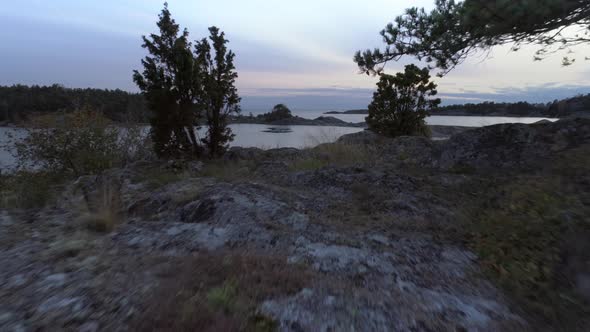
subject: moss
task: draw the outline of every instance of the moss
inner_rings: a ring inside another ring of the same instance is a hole
[[[23,171],[10,175],[0,176],[0,208],[9,209],[31,209],[40,208],[55,199],[55,197],[66,178],[64,175],[50,172],[28,172]]]
[[[237,294],[238,294],[237,284],[233,279],[228,281],[224,282],[222,286],[211,289],[206,295],[208,303],[216,310],[222,310],[225,312],[232,312],[237,304],[236,303]]]
[[[340,166],[349,166],[372,163],[374,160],[374,153],[373,148],[365,145],[334,143],[323,144],[311,149],[307,150],[299,157],[289,163],[290,169],[294,171],[302,171],[315,170],[332,164]]]
[[[486,189],[479,203],[470,207],[465,225],[467,244],[479,255],[481,264],[485,272],[511,295],[533,313],[541,315],[554,322],[563,320],[563,316],[581,310],[589,309],[579,304],[584,301],[577,298],[569,283],[564,279],[561,271],[563,244],[567,242],[567,234],[589,228],[588,222],[585,218],[590,211],[583,203],[581,195],[567,191],[560,180],[537,177],[532,177],[527,179],[515,180],[495,190]]]
[[[268,299],[295,294],[309,284],[311,275],[304,267],[286,263],[286,258],[260,256],[200,254],[190,258],[179,258],[166,261],[170,267],[170,271],[162,271],[162,276],[167,276],[151,294],[152,298],[145,301],[146,305],[132,323],[132,330],[154,330],[161,329],[179,331],[257,331],[264,332],[277,330],[277,323],[270,318],[260,314],[257,309],[262,302]]]
[[[177,171],[165,169],[157,168],[151,168],[147,169],[144,169],[137,175],[133,178],[133,182],[138,183],[145,182],[148,189],[155,189],[160,188],[169,184],[180,181],[189,177],[188,173],[184,171]]]
[[[246,330],[257,332],[270,332],[278,330],[278,326],[277,322],[270,318],[266,316],[260,314],[256,314],[250,318],[248,327]]]
[[[457,174],[463,174],[467,175],[474,174],[476,170],[473,166],[464,164],[454,164],[449,170],[450,173]]]
[[[298,159],[294,161],[292,161],[289,165],[289,169],[293,171],[310,171],[319,169],[324,167],[328,165],[327,161],[320,160],[316,158],[306,158],[302,159]]]
[[[211,177],[231,182],[240,180],[249,179],[253,177],[254,162],[242,160],[238,161],[231,161],[213,160],[205,163],[205,165],[201,173],[202,176]]]

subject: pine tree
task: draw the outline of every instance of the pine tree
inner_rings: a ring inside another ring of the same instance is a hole
[[[428,68],[421,69],[414,65],[407,65],[404,72],[393,75],[380,74],[380,80],[377,84],[378,89],[374,94],[372,102],[369,106],[369,114],[366,120],[370,129],[380,134],[392,137],[406,135],[428,135],[429,131],[424,120],[430,110],[436,107],[440,103],[440,99],[431,99],[437,92],[435,83],[431,82]]]
[[[156,153],[161,157],[176,157],[187,154],[197,155],[201,152],[200,144],[195,135],[195,125],[200,115],[196,106],[197,96],[196,91],[201,82],[201,74],[191,51],[192,46],[188,39],[190,33],[185,29],[181,32],[179,26],[171,16],[166,2],[157,22],[160,34],[152,34],[148,37],[143,36],[143,47],[147,49],[150,54],[142,60],[143,72],[134,71],[133,79],[145,96],[149,107],[153,114],[150,120],[151,128],[151,135]]]
[[[444,75],[475,52],[488,49],[498,45],[509,45],[515,51],[526,45],[539,46],[532,59],[540,60],[557,51],[566,52],[562,65],[569,65],[574,62],[572,46],[590,43],[590,1],[583,0],[435,0],[435,8],[429,12],[416,7],[408,8],[404,14],[397,17],[380,32],[386,45],[383,50],[377,49],[357,52],[354,59],[361,71],[371,74],[379,74],[387,61],[397,61],[406,55],[428,62],[432,68],[441,68],[440,76]]]
[[[235,54],[226,47],[227,41],[225,34],[215,27],[209,27],[210,39],[204,38],[196,43],[195,48],[196,61],[199,65],[199,71],[202,76],[202,88],[200,92],[199,105],[204,111],[207,120],[208,132],[206,137],[202,140],[205,144],[211,157],[216,157],[221,155],[227,150],[229,142],[233,140],[234,135],[228,125],[228,117],[232,114],[239,114],[240,110],[239,104],[240,100],[235,82],[238,75],[235,69],[234,62]]]

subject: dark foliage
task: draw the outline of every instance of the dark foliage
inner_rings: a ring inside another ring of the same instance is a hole
[[[293,117],[293,116],[290,110],[286,105],[282,104],[276,104],[270,112],[262,114],[257,116],[257,118],[269,123],[279,120],[288,119]]]
[[[134,71],[133,78],[145,97],[152,114],[150,121],[152,128],[151,134],[155,151],[160,157],[187,155],[197,155],[201,153],[200,145],[195,133],[195,125],[200,115],[196,106],[198,91],[194,88],[199,86],[200,82],[199,68],[191,51],[191,44],[188,39],[189,35],[186,29],[181,32],[179,26],[172,18],[166,3],[157,23],[160,34],[152,34],[148,37],[143,37],[143,47],[147,49],[150,54],[142,60],[143,72]]]
[[[239,97],[235,85],[236,73],[234,63],[235,54],[227,49],[225,35],[215,27],[209,28],[210,37],[196,42],[194,49],[186,29],[181,32],[179,25],[174,21],[166,3],[158,20],[159,35],[155,34],[143,38],[143,46],[151,53],[142,60],[144,69],[142,73],[134,71],[134,80],[145,96],[153,115],[150,121],[155,151],[160,157],[175,156],[201,156],[204,151],[201,143],[204,143],[210,156],[219,156],[226,150],[229,143],[234,137],[227,125],[228,115],[239,113]],[[198,123],[204,119],[209,129],[205,138],[199,139],[196,133]]]
[[[548,106],[547,113],[548,116],[557,117],[561,117],[570,116],[577,113],[579,114],[586,113],[590,111],[590,94],[585,95],[580,95],[570,98],[562,100],[556,100]]]
[[[357,53],[354,59],[362,71],[368,73],[379,73],[387,61],[396,61],[405,56],[411,56],[432,64],[432,68],[436,67],[442,69],[441,76],[463,61],[472,53],[481,50],[487,50],[496,45],[513,44],[512,49],[517,50],[522,46],[528,44],[537,45],[541,48],[536,53],[534,59],[539,61],[552,52],[563,50],[568,52],[570,47],[590,41],[590,2],[577,0],[467,0],[463,1],[445,0],[436,0],[436,7],[430,12],[415,7],[407,9],[405,14],[397,17],[393,23],[388,24],[381,34],[387,46],[384,50],[376,49]],[[563,64],[568,65],[576,60],[565,56]]]
[[[460,114],[464,113],[472,115],[497,115],[518,116],[545,115],[547,108],[546,104],[531,104],[526,102],[506,103],[483,102],[483,103],[474,104],[470,103],[461,105],[450,105],[441,107],[436,111],[440,114],[447,115],[452,115],[455,113]]]
[[[424,120],[430,110],[437,107],[441,99],[430,99],[437,94],[435,83],[431,82],[428,68],[421,69],[414,65],[405,66],[405,72],[394,75],[388,75],[382,74],[377,85],[377,90],[373,96],[373,100],[369,107],[369,114],[366,120],[370,129],[380,134],[393,137],[404,135],[429,135],[428,129]]]
[[[57,112],[69,112],[86,107],[100,112],[112,121],[123,122],[147,122],[147,112],[143,96],[119,90],[85,89],[71,89],[55,84],[51,86],[27,86],[23,85],[5,86],[0,86],[0,122],[7,122],[16,123],[28,120],[35,115]]]
[[[204,38],[196,43],[195,50],[195,60],[199,67],[198,73],[202,84],[199,97],[199,104],[205,111],[208,129],[207,136],[202,140],[205,144],[211,157],[221,156],[228,148],[228,143],[232,141],[234,136],[228,126],[228,116],[240,113],[239,103],[240,99],[234,82],[238,76],[234,63],[235,54],[225,46],[229,41],[225,38],[225,34],[215,27],[209,28],[210,35],[208,40]]]

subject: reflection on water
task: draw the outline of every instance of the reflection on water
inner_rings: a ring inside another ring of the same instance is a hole
[[[292,132],[292,130],[290,126],[282,126],[280,127],[269,127],[262,131],[262,132],[271,133],[281,134],[282,133],[288,133]]]

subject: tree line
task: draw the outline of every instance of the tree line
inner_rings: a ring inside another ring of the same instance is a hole
[[[120,90],[96,89],[74,89],[55,84],[50,86],[40,86],[36,85],[30,86],[21,85],[5,86],[0,86],[0,122],[18,123],[29,120],[34,115],[61,111],[68,112],[84,108],[89,108],[101,112],[110,120],[120,122],[148,122],[149,114],[143,95]]]

